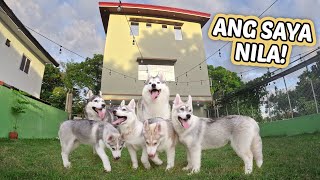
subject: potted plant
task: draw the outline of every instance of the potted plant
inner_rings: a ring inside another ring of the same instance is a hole
[[[9,138],[12,139],[18,139],[18,131],[17,133],[18,125],[18,120],[20,115],[26,112],[25,110],[27,107],[25,106],[29,103],[27,101],[19,99],[16,99],[16,100],[11,108],[11,112],[14,117],[13,130],[14,131],[9,132]]]

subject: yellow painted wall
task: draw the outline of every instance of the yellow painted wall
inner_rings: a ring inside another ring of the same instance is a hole
[[[0,69],[0,81],[4,81],[4,82],[24,91],[36,97],[40,98],[40,93],[41,87],[45,66],[36,55],[36,53],[32,52],[28,47],[9,27],[4,20],[0,18],[0,55],[1,53],[0,60],[1,64]],[[21,62],[23,54],[31,60],[30,68],[28,74],[24,73],[19,69]],[[7,37],[11,42],[11,46],[7,47],[5,44]],[[22,32],[17,31],[21,34]]]
[[[152,24],[152,28],[147,28],[145,23],[139,23],[139,36],[135,37],[143,57],[171,59],[177,59],[175,66],[175,76],[179,75],[204,60],[205,56],[202,33],[200,24],[196,23],[164,19],[184,23],[182,27],[183,40],[175,40],[174,35],[174,26],[168,24],[167,29],[163,29],[161,24]],[[138,79],[138,67],[137,58],[141,56],[136,45],[131,44],[133,39],[130,35],[130,30],[125,16],[121,15],[110,15],[106,40],[104,55],[104,67],[113,69],[129,75]],[[110,77],[108,70],[104,69],[102,76],[102,90],[105,99],[119,100],[123,99],[140,98],[144,81],[137,81],[121,76],[112,72]],[[201,86],[200,82],[194,83],[176,85],[175,82],[168,82],[172,97],[177,93],[183,96],[190,94],[194,96],[200,95],[204,97],[194,97],[194,101],[210,101],[209,81],[205,81]],[[189,73],[187,77],[185,75],[179,78],[179,82],[194,81],[208,79],[208,76],[206,64],[202,64],[201,70],[197,68]],[[128,19],[137,16],[127,16]]]

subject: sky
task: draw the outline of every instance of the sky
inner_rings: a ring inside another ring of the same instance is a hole
[[[98,0],[22,0],[4,0],[22,22],[25,25],[32,28],[65,47],[85,57],[91,57],[95,54],[103,54],[105,39],[105,35],[99,11]],[[137,3],[157,5],[174,7],[210,13],[212,18],[216,13],[247,15],[259,16],[264,10],[274,2],[274,0],[204,0],[200,1],[190,0],[126,0],[121,2],[132,3]],[[317,46],[319,46],[320,28],[320,0],[278,0],[270,9],[264,13],[262,17],[270,16],[275,18],[279,17],[288,18],[309,19],[314,22],[317,36]],[[232,71],[239,73],[253,69],[253,67],[240,66],[234,65],[230,62],[231,43],[221,50],[221,58],[218,53],[207,60],[207,64],[224,67]],[[34,36],[53,57],[59,62],[66,62],[67,60],[82,61],[83,59],[73,54],[63,50],[61,54],[59,52],[60,47],[50,42],[31,31]],[[206,25],[202,28],[206,55],[209,56],[219,49],[225,42],[223,41],[214,41],[208,38],[207,32],[212,19],[210,19]],[[267,68],[256,68],[255,70],[243,73],[242,74],[244,82],[258,77],[267,72]],[[292,56],[315,48],[316,47],[308,47],[299,46],[293,47]],[[109,0],[112,2],[119,2],[114,0]]]

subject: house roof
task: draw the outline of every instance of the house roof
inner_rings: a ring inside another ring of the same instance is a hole
[[[42,57],[44,57],[47,62],[50,62],[57,67],[59,66],[59,63],[43,48],[40,44],[32,35],[23,24],[15,15],[13,12],[7,5],[3,0],[0,0],[0,6],[6,14],[13,22],[18,28],[32,43],[43,55]],[[1,8],[0,10],[2,11]]]
[[[211,15],[207,13],[177,8],[161,6],[141,4],[129,3],[121,3],[121,8],[122,8],[120,12],[116,10],[120,4],[120,3],[114,2],[99,2],[99,7],[102,20],[104,26],[105,32],[107,32],[108,22],[110,14],[118,14],[133,15],[153,17],[163,18],[170,19],[186,21],[200,23],[202,28],[207,22],[210,18]]]

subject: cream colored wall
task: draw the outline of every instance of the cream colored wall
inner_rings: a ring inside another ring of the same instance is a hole
[[[174,39],[174,27],[168,24],[167,29],[162,29],[162,24],[152,24],[152,28],[147,28],[145,23],[139,23],[139,36],[135,37],[143,57],[171,59],[177,59],[175,66],[175,76],[179,75],[204,60],[205,56],[202,33],[200,24],[188,22],[178,21],[184,23],[182,27],[183,39],[179,41]],[[110,15],[106,40],[104,55],[104,67],[113,69],[129,75],[138,79],[138,67],[137,58],[141,56],[136,45],[131,44],[133,39],[130,35],[130,30],[124,15]],[[110,77],[108,70],[104,69],[102,76],[102,90],[105,99],[129,99],[133,98],[138,99],[142,93],[143,81],[135,81],[129,78],[124,77],[112,72]],[[209,81],[205,81],[202,85],[198,81],[197,83],[181,84],[176,85],[175,82],[168,82],[173,99],[176,93],[186,96],[190,94],[194,96],[194,101],[210,101]],[[197,68],[190,72],[187,77],[185,75],[179,78],[177,82],[195,81],[208,79],[206,64],[203,64],[201,69]],[[131,17],[127,16],[128,20]],[[114,94],[120,94],[118,96]]]
[[[27,46],[23,44],[21,39],[19,39],[17,35],[13,33],[13,32],[0,18],[0,63],[1,61],[0,70],[0,81],[4,81],[4,82],[28,93],[36,97],[40,98],[40,93],[41,87],[45,66],[34,53],[30,51],[30,50]],[[19,69],[23,54],[31,60],[30,68],[28,74],[24,73]],[[8,48],[5,44],[7,37],[11,42],[11,46]]]

